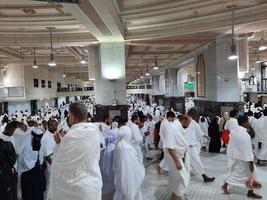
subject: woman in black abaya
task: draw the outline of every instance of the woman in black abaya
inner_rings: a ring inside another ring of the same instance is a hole
[[[217,117],[215,117],[212,121],[208,129],[208,133],[210,138],[209,151],[209,152],[218,153],[220,152],[221,144],[221,135],[219,129],[219,118]]]

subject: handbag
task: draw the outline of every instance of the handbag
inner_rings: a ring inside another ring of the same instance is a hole
[[[222,133],[222,139],[225,144],[228,144],[230,140],[230,136],[228,135],[230,135],[230,131],[227,129],[228,130],[224,130]]]

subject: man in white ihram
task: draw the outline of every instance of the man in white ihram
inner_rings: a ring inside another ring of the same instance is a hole
[[[192,108],[188,111],[188,115],[190,116],[191,121],[189,125],[185,130],[184,133],[185,133],[184,136],[190,148],[190,161],[191,169],[193,173],[198,175],[202,175],[203,180],[205,183],[212,182],[215,180],[215,177],[209,177],[205,174],[204,167],[201,161],[200,156],[200,142],[202,139],[204,135],[204,134],[201,130],[200,126],[199,125],[194,119],[195,119],[197,115],[197,111],[193,108]]]
[[[130,143],[133,146],[137,153],[138,158],[143,162],[143,154],[141,149],[141,145],[143,142],[143,136],[142,136],[139,128],[138,125],[140,121],[138,116],[134,114],[131,118],[130,122],[127,123],[127,126],[131,129],[132,135]]]
[[[190,118],[185,115],[180,118],[180,121],[176,120],[174,122],[175,115],[171,110],[166,116],[169,122],[167,126],[168,126],[168,130],[166,130],[163,143],[165,159],[168,165],[169,171],[169,175],[168,188],[172,193],[171,200],[182,200],[189,182],[190,177],[189,173],[190,167],[189,163],[185,161],[189,161],[187,153],[189,149],[189,147],[182,133],[183,128],[187,128],[190,122]]]
[[[233,110],[230,112],[230,116],[229,120],[226,121],[224,129],[227,130],[231,131],[230,132],[230,133],[238,126],[237,115],[238,115],[237,111]]]
[[[258,161],[257,159],[257,164],[261,166],[265,166],[264,161],[266,161],[267,159],[267,136],[266,132],[267,128],[267,109],[264,109],[263,112],[263,116],[256,121],[255,126],[253,126],[255,132],[256,132],[255,136],[256,138],[256,142],[255,147],[259,146],[258,145],[258,142],[261,142],[262,144],[262,146],[260,150],[257,155]]]
[[[259,199],[263,198],[259,195],[255,194],[253,190],[255,186],[256,174],[256,168],[254,164],[254,157],[253,153],[252,148],[251,138],[248,132],[250,125],[247,117],[240,117],[238,120],[239,125],[231,132],[230,136],[230,140],[227,151],[228,162],[229,174],[225,181],[224,186],[223,184],[222,189],[225,194],[229,194],[228,185],[236,186],[239,187],[243,187],[250,186],[247,194],[248,198]],[[251,179],[253,180],[252,189],[249,183]]]
[[[97,127],[91,123],[86,123],[87,117],[87,111],[85,105],[78,103],[74,103],[69,106],[69,120],[71,127],[67,134],[61,132],[55,134],[55,140],[58,145],[58,149],[54,153],[54,158],[51,167],[51,172],[49,192],[49,198],[52,200],[101,200],[101,195],[102,181],[99,167],[100,149],[100,144]]]

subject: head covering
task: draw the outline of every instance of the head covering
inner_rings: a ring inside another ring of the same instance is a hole
[[[114,185],[114,178],[113,163],[114,151],[117,141],[117,135],[119,134],[114,132],[117,131],[118,133],[118,129],[112,129],[108,131],[108,135],[106,139],[105,140],[106,144],[106,148],[103,151],[102,155],[100,159],[100,168],[102,176],[103,184],[102,192],[106,194],[109,193],[113,191],[115,186]]]
[[[230,119],[229,118],[229,114],[230,113],[226,112],[223,114],[223,118],[226,120]]]
[[[119,141],[115,148],[114,153],[114,160],[113,164],[115,176],[114,182],[115,184],[116,190],[121,191],[125,197],[125,199],[134,199],[136,195],[139,191],[145,175],[145,170],[142,161],[138,157],[137,152],[129,142],[131,138],[131,129],[126,126],[122,126],[119,131]],[[116,200],[116,192],[114,198]]]
[[[123,140],[127,142],[130,142],[132,135],[131,129],[127,126],[122,126],[119,130],[118,137],[118,141],[122,141]]]

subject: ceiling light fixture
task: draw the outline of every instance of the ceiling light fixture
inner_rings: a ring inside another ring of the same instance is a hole
[[[142,72],[140,78],[143,79],[144,77]]]
[[[147,65],[147,69],[145,75],[148,76],[150,75],[148,69],[148,63]]]
[[[231,51],[231,55],[227,58],[230,60],[236,60],[238,57],[236,53],[236,45],[234,43],[234,6],[230,7],[232,8],[232,36]]]
[[[252,63],[251,70],[254,71],[255,69],[254,63]]]
[[[155,56],[155,65],[153,69],[155,70],[159,69],[157,60],[157,56]]]
[[[260,46],[258,48],[259,51],[263,51],[267,49],[267,46],[263,43],[265,43],[264,38],[264,31],[260,32],[262,33],[262,37],[260,41]]]
[[[86,64],[86,60],[84,58],[83,49],[81,49],[82,54],[81,52],[81,58],[80,63],[82,64]]]
[[[65,78],[66,76],[65,70],[65,66],[63,66],[63,72],[62,77]]]
[[[1,68],[1,72],[3,72],[7,70],[8,69],[3,68],[2,70]]]
[[[50,61],[48,62],[48,66],[53,67],[57,66],[56,65],[55,58],[54,60],[53,47],[52,32],[52,27],[48,28],[50,29],[50,46],[51,50],[50,57]]]
[[[39,68],[38,67],[36,60],[36,56],[35,47],[33,50],[34,58],[34,60],[32,68],[35,69]]]

